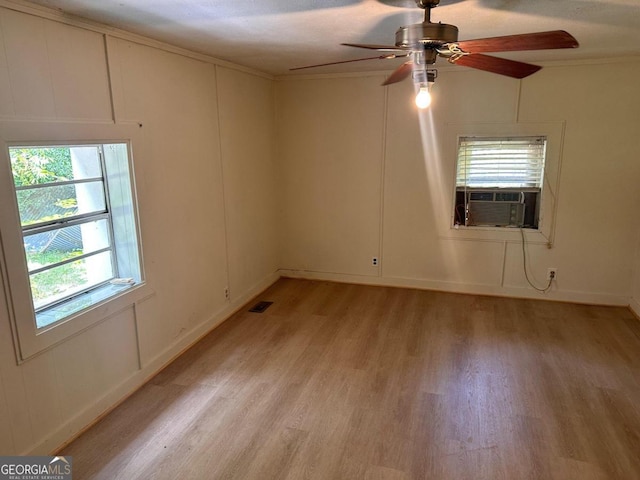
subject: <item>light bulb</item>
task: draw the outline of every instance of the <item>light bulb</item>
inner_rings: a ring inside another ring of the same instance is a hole
[[[416,106],[421,109],[425,109],[430,105],[431,101],[431,97],[428,85],[421,85],[418,93],[415,99]]]

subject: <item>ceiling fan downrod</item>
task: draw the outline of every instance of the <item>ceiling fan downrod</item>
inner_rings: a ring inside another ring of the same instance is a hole
[[[440,0],[415,0],[418,7],[425,10],[424,23],[431,23],[431,9],[437,7],[439,4]]]

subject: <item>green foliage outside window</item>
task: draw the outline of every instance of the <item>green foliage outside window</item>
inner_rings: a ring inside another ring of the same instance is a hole
[[[73,179],[73,170],[70,149],[66,147],[51,147],[49,148],[11,148],[10,153],[13,176],[16,187],[25,187],[69,180]],[[23,226],[72,215],[74,214],[77,204],[75,196],[75,189],[73,185],[67,185],[49,189],[21,190],[18,195],[21,220]],[[48,212],[51,214],[42,216],[42,212]]]
[[[14,180],[14,184],[19,187],[72,179],[73,175],[70,149],[62,147],[54,147],[50,148],[13,148],[10,150],[11,154],[11,161]]]
[[[71,153],[69,147],[52,147],[48,148],[10,148],[10,155],[15,187],[26,187],[69,180],[73,179]],[[74,185],[64,185],[53,188],[44,188],[20,190],[18,193],[21,222],[23,226],[72,215],[76,212],[77,203]],[[31,288],[33,297],[36,303],[53,295],[64,291],[71,286],[83,283],[87,274],[82,263],[71,263],[31,276]],[[33,246],[25,243],[28,265],[32,268],[62,260],[70,256],[81,255],[80,250],[50,248],[48,244],[44,246]],[[51,215],[42,215],[46,211]]]

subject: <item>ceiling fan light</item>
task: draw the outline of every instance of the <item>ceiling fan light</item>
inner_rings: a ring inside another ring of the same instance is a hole
[[[431,96],[428,83],[426,84],[421,84],[418,92],[415,99],[416,106],[420,109],[424,109],[428,108],[431,103]]]

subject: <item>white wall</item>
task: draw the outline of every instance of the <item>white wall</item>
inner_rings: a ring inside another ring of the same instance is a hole
[[[18,366],[14,356],[8,313],[8,299],[0,295],[0,454],[48,453],[144,381],[164,363],[277,278],[277,242],[273,140],[274,103],[271,80],[73,26],[0,7],[0,120],[24,122],[26,129],[30,121],[141,122],[143,144],[133,148],[146,279],[154,293],[150,298],[114,315],[86,331]],[[231,289],[231,301],[225,301],[224,287]]]
[[[633,223],[640,200],[637,186],[640,170],[637,154],[640,144],[640,93],[636,86],[640,78],[639,60],[612,63],[549,67],[522,81],[465,69],[443,69],[435,84],[432,111],[418,115],[412,101],[414,94],[410,82],[398,84],[385,88],[378,86],[384,77],[286,79],[278,83],[279,145],[281,156],[283,220],[281,267],[285,275],[506,295],[628,305],[632,293],[633,261],[637,247],[637,226]],[[449,227],[455,163],[455,139],[449,132],[471,124],[490,125],[496,123],[521,126],[536,123],[559,125],[563,136],[553,248],[547,249],[546,239],[530,231],[527,248],[531,273],[539,286],[544,286],[547,267],[558,268],[558,281],[546,296],[528,287],[522,269],[522,246],[519,232],[484,233],[477,239]],[[381,267],[370,267],[370,257],[377,252],[380,244]]]
[[[275,131],[275,105],[272,81],[218,66],[218,78],[221,148],[225,183],[224,187],[227,234],[227,245],[229,261],[233,267],[229,272],[229,286],[232,295],[256,289],[255,281],[273,274],[278,268],[278,249],[276,197],[276,175],[274,147]]]
[[[307,82],[287,81],[278,86],[279,97],[278,104],[279,131],[278,146],[281,217],[281,266],[308,271],[317,271],[365,276],[375,275],[376,269],[371,266],[371,257],[380,255],[380,227],[382,156],[384,120],[384,90],[368,78],[349,78],[337,80],[319,80]]]

